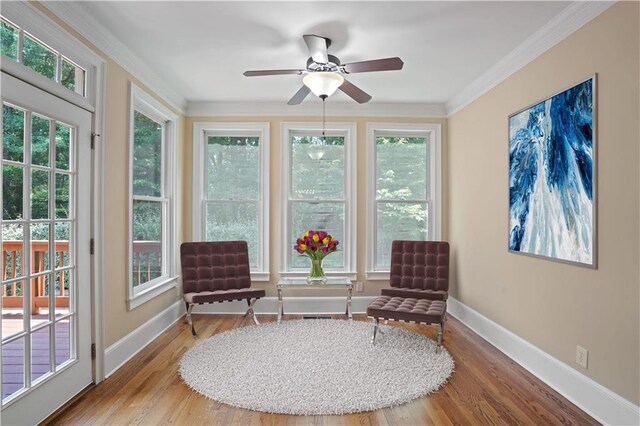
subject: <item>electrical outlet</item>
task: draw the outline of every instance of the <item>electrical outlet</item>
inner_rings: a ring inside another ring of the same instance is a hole
[[[588,363],[588,350],[578,345],[577,347],[576,345],[576,363],[585,368],[586,370]]]
[[[363,282],[361,281],[357,281],[356,284],[356,291],[359,292],[363,292],[364,290]]]

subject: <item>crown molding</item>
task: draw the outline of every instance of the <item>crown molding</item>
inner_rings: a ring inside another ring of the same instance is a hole
[[[187,104],[187,100],[162,79],[145,64],[124,44],[117,39],[97,20],[80,6],[80,2],[68,1],[48,1],[40,3],[112,59],[151,90],[161,97],[180,113],[184,114]]]
[[[469,85],[451,98],[446,104],[447,116],[451,116],[462,109],[516,72],[602,13],[617,2],[613,1],[576,1],[571,4],[504,57],[488,70]]]
[[[283,102],[189,102],[186,112],[186,116],[197,117],[261,116],[312,116],[316,117],[322,115],[322,109],[320,101],[308,101],[300,105],[290,106]],[[445,104],[409,103],[369,103],[360,105],[355,103],[328,101],[326,107],[327,116],[406,117],[446,117]]]

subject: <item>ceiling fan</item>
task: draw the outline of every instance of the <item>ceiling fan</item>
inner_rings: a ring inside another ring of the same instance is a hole
[[[310,92],[324,100],[339,89],[360,104],[365,103],[371,100],[371,96],[347,80],[342,76],[354,73],[396,70],[401,70],[404,62],[398,57],[379,59],[342,64],[338,58],[327,51],[331,43],[331,39],[315,35],[304,35],[303,37],[311,56],[307,61],[305,69],[262,70],[246,71],[243,75],[248,77],[291,74],[304,75],[303,85],[293,97],[288,101],[288,105],[296,105],[301,103]]]

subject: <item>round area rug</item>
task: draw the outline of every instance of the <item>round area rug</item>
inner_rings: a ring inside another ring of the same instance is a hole
[[[187,385],[208,398],[234,406],[263,412],[302,415],[328,415],[368,411],[404,403],[434,391],[444,384],[454,369],[454,362],[446,350],[435,353],[436,342],[421,335],[394,326],[381,326],[383,333],[378,333],[375,346],[370,343],[374,324],[356,321],[319,319],[287,321],[245,327],[228,331],[202,341],[187,352],[181,360],[179,372]]]

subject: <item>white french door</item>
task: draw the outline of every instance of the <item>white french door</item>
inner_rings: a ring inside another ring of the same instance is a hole
[[[1,89],[2,107],[2,255],[2,333],[0,370],[2,398],[2,424],[37,424],[92,382],[91,333],[90,231],[91,205],[91,113],[72,104],[2,72]]]

